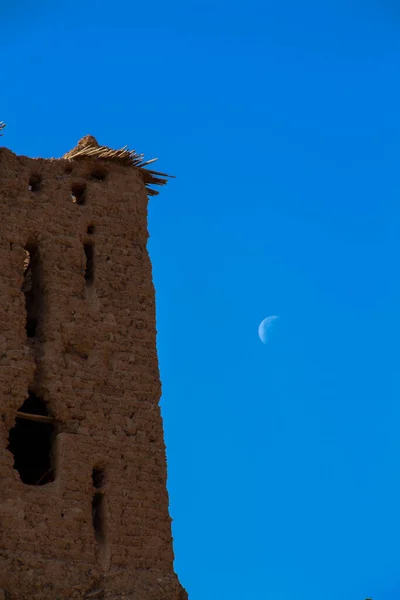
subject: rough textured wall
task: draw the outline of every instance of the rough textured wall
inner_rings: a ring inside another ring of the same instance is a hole
[[[129,598],[137,600],[183,600],[188,597],[174,574],[171,531],[166,484],[166,461],[159,407],[160,387],[155,338],[156,333],[154,295],[150,262],[147,251],[147,193],[139,173],[134,168],[88,159],[81,161],[30,159],[0,147],[0,385],[1,409],[0,480],[0,596],[13,600],[92,598]],[[39,464],[47,450],[40,445],[46,435],[51,447],[46,468]]]

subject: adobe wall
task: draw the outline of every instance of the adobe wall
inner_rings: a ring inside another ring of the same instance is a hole
[[[147,251],[147,192],[137,169],[112,163],[87,159],[80,161],[29,159],[0,147],[0,391],[1,405],[0,436],[0,589],[8,600],[46,600],[82,598],[126,598],[138,600],[184,600],[188,597],[174,574],[171,531],[166,484],[166,459],[159,405],[160,384],[156,350],[155,302],[150,260]],[[10,433],[29,391],[44,400],[54,421],[55,481],[42,485],[23,484],[8,446]],[[24,286],[24,262],[27,244],[36,244],[41,272],[40,291],[42,298],[36,336],[27,338]],[[93,495],[102,496],[102,539],[96,539],[93,522]],[[85,282],[85,243],[94,245],[94,282]],[[70,190],[77,184],[85,186],[86,204],[73,203]],[[96,490],[91,476],[94,468],[105,472],[100,488]],[[92,177],[93,166],[103,165],[107,173],[104,181]],[[40,175],[40,189],[34,192],[28,188],[31,175]]]

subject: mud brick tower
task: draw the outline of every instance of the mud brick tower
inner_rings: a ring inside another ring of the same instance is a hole
[[[114,151],[100,145],[88,135],[61,159],[29,159],[0,147],[0,478],[0,599],[15,600],[125,599],[138,600],[187,600],[187,595],[173,571],[173,553],[166,481],[166,459],[159,405],[160,384],[156,350],[155,302],[150,260],[147,251],[147,197],[158,192],[147,186],[164,184],[167,176],[150,170],[142,157],[125,149]]]

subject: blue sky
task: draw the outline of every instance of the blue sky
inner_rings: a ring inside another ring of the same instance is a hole
[[[394,0],[336,1],[203,0],[121,4],[89,1],[25,3],[20,1],[2,9],[0,118],[9,124],[3,142],[17,152],[34,156],[60,156],[88,132],[113,148],[127,144],[160,159],[158,167],[177,176],[149,206],[150,247],[157,293],[158,343],[163,389],[162,405],[169,466],[169,481],[177,571],[192,600],[365,600],[394,600],[400,598],[400,381],[398,340],[400,336],[400,193],[399,170],[400,140],[400,10]],[[270,344],[263,346],[256,335],[259,322],[270,314],[281,315]]]

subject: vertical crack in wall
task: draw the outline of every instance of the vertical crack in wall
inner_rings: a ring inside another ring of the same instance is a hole
[[[22,288],[25,298],[26,320],[26,333],[28,338],[35,338],[38,334],[38,328],[40,319],[43,309],[42,280],[42,271],[39,251],[36,244],[27,244],[25,248],[24,273],[24,279]]]
[[[94,247],[93,243],[84,243],[84,251],[86,259],[85,273],[84,275],[85,281],[88,286],[92,285],[94,281]]]
[[[94,467],[92,473],[92,484],[95,491],[94,492],[92,500],[92,522],[95,539],[97,543],[97,558],[100,565],[104,570],[108,570],[110,565],[110,550],[108,542],[107,529],[107,517],[106,502],[104,490],[104,486],[106,482],[106,477],[105,472],[102,468]]]
[[[93,497],[92,504],[92,522],[96,541],[100,544],[104,544],[106,539],[105,532],[105,520],[104,501],[104,497],[102,492],[96,492]]]

